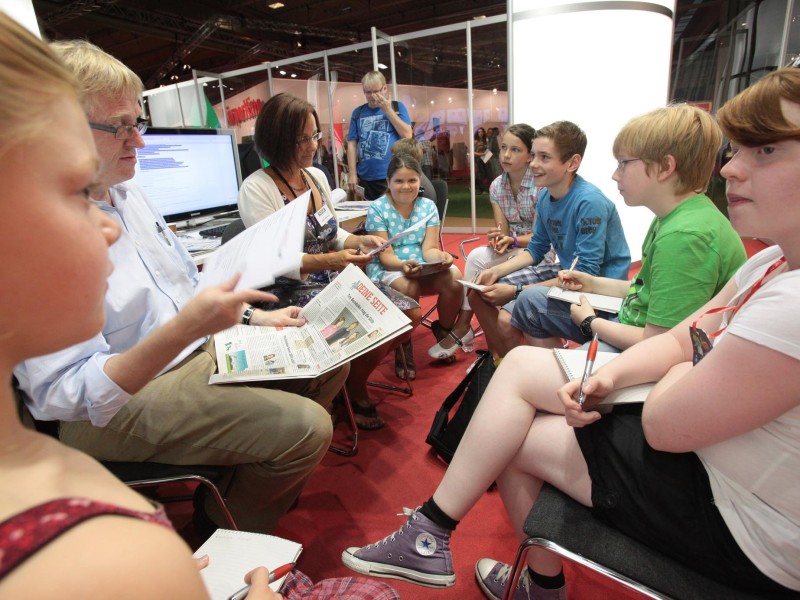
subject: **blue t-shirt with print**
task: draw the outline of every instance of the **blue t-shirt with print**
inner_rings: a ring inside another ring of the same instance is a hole
[[[542,260],[552,246],[556,250],[563,269],[568,267],[576,256],[580,257],[575,269],[592,275],[627,280],[630,266],[630,253],[616,206],[595,186],[578,175],[567,193],[560,199],[554,201],[545,187],[540,194],[536,209],[537,216],[534,226],[534,233],[526,249],[532,256],[535,264]]]
[[[391,238],[431,215],[425,226],[410,233],[392,244],[393,251],[402,261],[411,260],[424,261],[422,253],[422,245],[428,228],[438,226],[440,222],[436,205],[432,200],[425,198],[417,198],[409,219],[404,218],[394,207],[385,195],[372,202],[368,210],[365,228],[369,233],[384,232]],[[384,274],[385,270],[377,257],[368,264],[366,273],[372,281],[379,282]]]
[[[359,178],[368,181],[386,180],[392,145],[401,138],[399,134],[384,111],[380,107],[372,108],[365,104],[353,111],[348,132],[348,141],[357,139],[357,174]],[[398,102],[398,108],[396,112],[402,121],[410,125],[411,121],[407,110],[403,102]],[[358,114],[358,123],[355,122]]]

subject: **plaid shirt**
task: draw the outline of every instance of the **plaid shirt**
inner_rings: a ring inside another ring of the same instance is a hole
[[[400,600],[399,594],[390,586],[384,582],[363,577],[349,577],[324,579],[315,584],[303,573],[295,569],[287,577],[280,591],[287,600],[327,600],[338,599],[359,600]]]
[[[508,174],[504,173],[492,182],[490,189],[490,201],[498,205],[508,221],[510,230],[518,235],[526,235],[532,233],[536,205],[538,200],[539,190],[534,184],[534,178],[529,168],[525,173],[520,184],[518,193],[515,199]]]
[[[419,141],[423,151],[421,166],[433,166],[433,157],[435,153],[433,147],[432,143],[428,140],[423,139]]]

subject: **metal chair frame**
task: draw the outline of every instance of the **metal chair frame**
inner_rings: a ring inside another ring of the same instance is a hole
[[[358,429],[349,395],[345,386],[342,387],[342,396],[347,415],[348,421],[351,431],[351,444],[349,448],[337,446],[332,443],[327,450],[338,455],[348,457],[355,456],[358,452]]]

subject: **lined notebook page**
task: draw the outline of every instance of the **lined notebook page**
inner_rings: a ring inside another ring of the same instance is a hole
[[[562,290],[560,286],[552,286],[548,288],[547,297],[574,304],[580,304],[580,295],[586,296],[590,304],[596,309],[611,313],[617,313],[620,311],[623,299],[618,297],[604,295],[600,294],[586,293],[566,290]]]
[[[226,600],[245,585],[244,577],[247,572],[259,566],[272,570],[285,564],[295,562],[302,551],[302,545],[279,537],[257,533],[222,529],[217,529],[207,541],[194,553],[194,557],[209,556],[209,565],[200,572],[212,600]],[[279,589],[285,578],[285,576],[269,585],[275,592]]]
[[[584,350],[555,348],[554,353],[557,360],[568,381],[581,378],[585,367],[588,352]],[[644,402],[655,384],[651,383],[646,383],[616,390],[597,404],[613,404],[636,403]],[[606,364],[619,355],[617,353],[598,351],[593,367],[593,373],[602,366]]]

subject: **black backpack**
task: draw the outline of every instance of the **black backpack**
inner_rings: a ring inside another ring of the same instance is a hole
[[[478,358],[466,376],[446,398],[436,414],[429,432],[426,441],[445,462],[450,462],[481,398],[496,368],[491,351],[487,350],[477,350]],[[458,402],[457,407],[451,418],[450,413]]]

